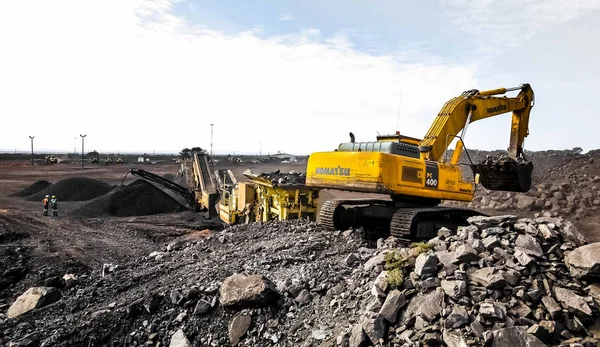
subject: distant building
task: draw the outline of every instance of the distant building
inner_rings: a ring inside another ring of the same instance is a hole
[[[297,161],[295,156],[291,154],[281,153],[277,153],[279,154],[270,155],[270,158],[274,160],[282,161],[295,162]]]

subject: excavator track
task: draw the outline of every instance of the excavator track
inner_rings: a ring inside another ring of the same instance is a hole
[[[353,205],[367,205],[362,208],[379,208],[392,209],[393,214],[389,220],[389,233],[405,244],[434,237],[440,227],[445,226],[451,228],[465,223],[468,217],[483,214],[475,210],[434,206],[394,205],[393,201],[360,199],[350,200],[333,199],[325,202],[321,208],[320,215],[320,224],[328,230],[339,230],[357,226],[351,210]],[[366,228],[370,225],[360,225]],[[343,205],[348,206],[348,211]]]
[[[390,225],[390,234],[405,242],[409,242],[424,238],[416,235],[415,226],[414,224],[423,221],[436,221],[441,224],[447,223],[451,224],[460,221],[465,220],[469,217],[482,214],[476,211],[467,209],[461,209],[446,207],[423,207],[421,208],[402,208],[398,209],[392,218]]]

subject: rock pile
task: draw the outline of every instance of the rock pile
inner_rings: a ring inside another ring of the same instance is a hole
[[[179,212],[187,209],[159,188],[143,179],[139,179],[128,185],[114,190],[108,194],[99,197],[80,207],[70,214],[80,217],[122,216],[138,216],[165,213]]]
[[[30,196],[26,197],[26,200],[33,201],[40,201],[47,195],[56,195],[59,201],[81,201],[90,200],[108,193],[113,187],[101,181],[96,180],[84,177],[74,177],[62,180],[45,188]]]
[[[479,186],[480,191],[476,195],[471,203],[466,205],[470,208],[495,211],[513,211],[518,210],[527,213],[531,211],[550,216],[572,216],[575,220],[600,212],[600,176],[594,176],[578,183],[581,185],[573,186],[567,183],[557,184],[546,183],[535,185],[528,193],[521,193],[489,191]],[[456,203],[448,202],[449,205],[464,205],[464,203]]]
[[[31,185],[17,192],[10,195],[10,196],[25,197],[32,195],[52,185],[50,182],[44,180],[40,180],[38,181],[37,181]]]
[[[265,178],[269,180],[274,184],[287,185],[304,185],[306,182],[306,174],[298,172],[291,171],[287,173],[283,173],[279,170],[276,170],[269,173],[262,173],[258,176]]]
[[[350,332],[349,346],[360,346],[382,342],[407,346],[417,341],[436,345],[444,343],[449,346],[484,345],[500,346],[521,345],[539,346],[559,344],[564,342],[595,346],[600,342],[600,334],[588,330],[600,316],[600,305],[596,295],[598,286],[587,279],[600,274],[600,255],[600,244],[583,245],[584,241],[569,222],[554,218],[518,219],[512,216],[482,217],[470,218],[471,226],[459,228],[455,236],[441,230],[440,235],[428,242],[429,249],[420,253],[405,249],[382,249],[389,254],[396,254],[403,260],[396,270],[409,275],[402,277],[391,277],[390,269],[383,270],[384,260],[379,260],[380,265],[370,273],[375,279],[371,292],[372,296],[362,315]]]
[[[531,160],[534,166],[532,180],[533,184],[531,190],[526,193],[517,193],[494,191],[488,191],[480,185],[477,189],[473,202],[467,205],[471,208],[487,211],[497,211],[501,213],[514,213],[519,210],[527,214],[531,211],[549,216],[565,216],[575,220],[580,220],[587,216],[596,214],[600,208],[600,151],[596,150],[584,154],[580,154],[572,150],[563,150],[561,151],[544,151],[527,153],[527,158]],[[469,150],[469,154],[473,162],[478,162],[484,159],[489,155],[498,155],[504,153],[500,151],[489,152],[473,150]],[[467,168],[462,170],[465,180],[472,181],[472,171]],[[461,164],[470,164],[467,156],[464,152],[461,158]],[[450,205],[467,206],[465,203],[445,202]]]
[[[79,279],[63,290],[59,300],[12,318],[0,317],[5,328],[0,333],[2,343],[19,343],[28,339],[43,345],[118,345],[225,346],[367,346],[371,345],[420,346],[523,346],[570,345],[595,346],[599,343],[600,283],[593,279],[600,275],[600,244],[587,244],[568,221],[556,218],[519,219],[513,216],[479,217],[470,218],[470,226],[461,226],[455,234],[444,228],[429,242],[402,247],[393,236],[377,242],[378,248],[368,248],[360,230],[326,231],[311,222],[289,221],[235,226],[202,240],[172,242],[163,249],[133,263],[108,265],[88,273],[73,274]]]

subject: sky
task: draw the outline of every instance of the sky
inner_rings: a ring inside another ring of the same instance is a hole
[[[81,134],[85,134],[85,151],[130,152],[177,152],[186,146],[210,149],[212,125],[214,153],[288,153],[303,154],[333,150],[353,132],[357,141],[374,141],[377,134],[400,133],[421,139],[446,101],[468,89],[484,90],[530,83],[536,95],[524,148],[530,150],[582,148],[586,150],[600,148],[600,114],[596,102],[600,97],[600,44],[600,0],[438,0],[410,1],[398,0],[364,1],[342,0],[318,1],[146,0],[4,0],[0,4],[0,151],[28,151],[32,135],[36,151],[81,151]],[[465,142],[468,149],[507,149],[511,117],[507,114],[471,124]]]

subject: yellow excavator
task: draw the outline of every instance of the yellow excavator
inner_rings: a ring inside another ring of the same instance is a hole
[[[529,83],[516,87],[484,91],[468,90],[446,102],[423,139],[404,136],[398,132],[392,135],[378,136],[376,142],[355,142],[354,134],[350,133],[350,142],[341,143],[334,152],[318,152],[310,155],[307,167],[306,187],[383,194],[389,195],[390,199],[334,199],[324,202],[319,213],[319,223],[329,229],[342,230],[352,227],[362,226],[371,230],[385,229],[404,242],[429,239],[437,235],[437,231],[443,226],[455,231],[458,226],[466,225],[467,218],[481,213],[468,209],[438,206],[443,200],[468,201],[473,200],[476,184],[480,184],[490,190],[525,192],[530,189],[533,164],[524,157],[523,142],[528,133],[529,116],[534,103],[534,93]],[[507,155],[488,159],[479,163],[470,163],[475,182],[464,181],[459,163],[467,128],[470,123],[512,111],[512,123],[510,133],[510,142]],[[450,158],[446,157],[448,147],[456,139],[456,145]],[[516,90],[520,91],[516,97],[507,97],[502,95]]]

